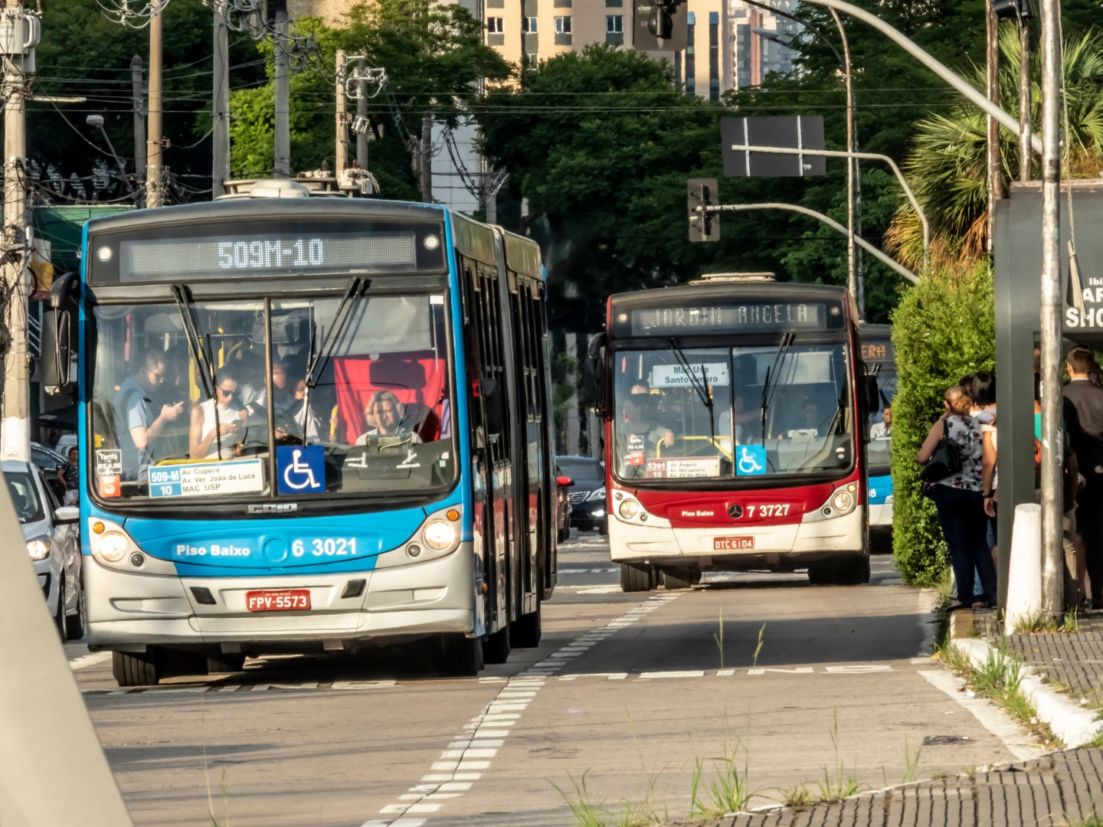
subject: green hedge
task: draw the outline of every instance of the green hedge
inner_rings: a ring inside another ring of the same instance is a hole
[[[893,554],[905,581],[916,586],[934,586],[942,579],[947,563],[947,553],[932,501],[922,495],[915,456],[932,423],[940,414],[943,391],[964,375],[983,370],[994,370],[995,360],[994,287],[990,265],[984,263],[963,274],[945,270],[924,275],[919,284],[907,290],[892,316],[893,334],[898,372],[898,391],[893,403],[893,448],[892,469],[894,496]]]

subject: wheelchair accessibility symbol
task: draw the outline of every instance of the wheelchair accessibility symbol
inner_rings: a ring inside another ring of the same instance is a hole
[[[302,494],[323,493],[325,489],[324,447],[316,446],[277,446],[277,491],[282,494]]]
[[[737,449],[736,470],[738,476],[764,475],[767,471],[766,464],[766,450],[764,446],[758,445],[738,445]]]

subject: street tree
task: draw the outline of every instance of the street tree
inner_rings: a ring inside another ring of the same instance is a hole
[[[920,122],[904,168],[931,223],[936,259],[945,263],[960,261],[966,265],[985,254],[987,218],[986,123],[984,115],[967,105],[958,105],[948,113],[933,115]],[[1068,111],[1067,137],[1063,142],[1063,174],[1075,177],[1095,177],[1103,164],[1103,34],[1094,30],[1067,37],[1064,44],[1064,99]],[[1009,28],[1001,34],[1001,107],[1018,116],[1020,47],[1017,32]],[[922,258],[918,221],[910,210],[901,209],[894,218],[886,240],[899,258],[915,266]],[[1019,141],[1005,132],[1001,145],[1001,167],[1005,183],[1017,178],[1020,153]],[[1040,54],[1032,58],[1032,117],[1037,124],[1042,104]],[[974,81],[982,79],[983,67],[973,70]]]

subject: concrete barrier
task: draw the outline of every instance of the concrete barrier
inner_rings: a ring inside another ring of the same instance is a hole
[[[1012,635],[1019,623],[1038,617],[1042,609],[1041,568],[1041,508],[1039,504],[1028,503],[1017,505],[1014,516],[1013,537],[1008,570],[1008,581],[1005,614],[1005,634]]]

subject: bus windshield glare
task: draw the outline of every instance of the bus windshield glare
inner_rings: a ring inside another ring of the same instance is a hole
[[[843,343],[792,344],[789,338],[781,346],[728,347],[621,350],[614,353],[614,461],[616,477],[626,480],[676,480],[790,476],[852,469],[854,457],[846,349]]]
[[[180,291],[176,301],[159,304],[98,304],[94,309],[90,427],[92,489],[97,498],[170,504],[183,501],[261,501],[332,495],[414,494],[451,485],[455,472],[455,449],[452,440],[445,295],[441,294],[373,295],[370,291],[338,297],[281,299],[185,301]]]

